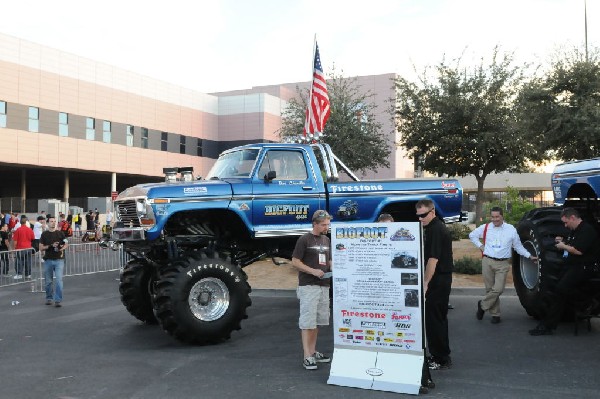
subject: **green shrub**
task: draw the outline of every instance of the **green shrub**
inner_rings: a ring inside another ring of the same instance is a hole
[[[472,275],[478,274],[482,274],[481,265],[481,258],[475,258],[466,256],[461,258],[454,261],[454,272],[456,273]]]
[[[448,229],[451,235],[452,241],[458,241],[462,239],[468,238],[468,236],[471,231],[471,230],[467,225],[460,223],[454,223],[450,225],[449,224]]]

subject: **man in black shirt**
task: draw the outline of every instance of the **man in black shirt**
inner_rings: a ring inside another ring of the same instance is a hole
[[[94,215],[91,209],[85,216],[86,220],[86,229],[88,232],[96,230],[95,229],[95,224]]]
[[[68,246],[68,241],[62,231],[57,230],[56,221],[55,217],[49,216],[48,230],[43,232],[40,239],[39,247],[40,251],[44,251],[44,270],[46,298],[46,305],[51,305],[54,299],[54,307],[62,307],[61,303],[63,299],[63,279],[65,251]]]
[[[545,317],[535,329],[529,331],[530,335],[536,336],[543,335],[551,335],[556,328],[562,316],[567,301],[574,298],[577,289],[589,276],[591,267],[598,259],[598,234],[593,226],[582,220],[578,211],[573,208],[564,208],[561,214],[561,220],[571,232],[565,241],[562,237],[556,237],[556,248],[562,251],[565,262],[565,269],[554,291],[547,293]]]
[[[449,346],[447,313],[452,280],[453,262],[451,236],[445,225],[436,215],[434,203],[428,199],[417,201],[416,206],[417,216],[424,229],[424,249],[425,271],[424,277],[425,303],[425,320],[428,348],[431,355],[429,361],[429,369],[446,369],[451,367],[450,346]]]

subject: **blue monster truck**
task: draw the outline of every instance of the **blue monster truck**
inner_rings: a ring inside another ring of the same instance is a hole
[[[389,213],[398,221],[415,221],[415,202],[429,196],[435,203],[438,215],[447,222],[459,221],[461,216],[462,189],[454,179],[412,179],[388,181],[359,181],[325,144],[288,144],[276,143],[247,145],[226,151],[218,159],[204,180],[192,180],[190,170],[178,170],[183,175],[177,180],[176,169],[166,170],[168,182],[135,186],[123,191],[115,201],[117,221],[111,238],[122,245],[131,258],[121,274],[120,289],[122,302],[133,316],[147,323],[160,323],[163,329],[181,341],[191,343],[214,343],[229,338],[232,331],[240,329],[241,320],[247,317],[246,310],[251,303],[249,295],[251,289],[242,268],[265,257],[277,257],[290,259],[297,239],[312,228],[311,215],[317,209],[327,209],[334,217],[340,214],[357,222],[374,222],[381,213]],[[349,176],[349,181],[340,181],[339,172]]]
[[[513,274],[514,284],[521,303],[529,315],[538,318],[543,317],[540,301],[545,290],[551,290],[559,278],[563,269],[563,253],[555,248],[555,236],[567,237],[569,232],[559,218],[563,207],[572,207],[578,209],[584,219],[600,230],[600,158],[569,162],[557,165],[553,171],[551,184],[554,195],[555,206],[535,209],[525,214],[517,227],[523,245],[540,259],[538,264],[513,252]],[[600,306],[593,306],[600,302],[599,270],[594,270],[595,277],[587,284],[581,287],[581,303],[574,304],[576,312],[584,309],[587,314],[600,315]]]

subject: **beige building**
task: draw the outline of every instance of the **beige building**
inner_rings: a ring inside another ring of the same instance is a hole
[[[484,183],[484,192],[487,200],[498,200],[502,202],[508,187],[518,188],[522,197],[539,206],[551,206],[553,202],[553,195],[551,187],[551,173],[497,173],[488,175]],[[474,211],[477,192],[477,182],[474,176],[468,176],[458,179],[463,189],[463,210]]]
[[[306,87],[308,82],[282,84],[229,92],[207,94],[146,77],[139,74],[17,38],[0,34],[0,143],[3,149],[0,165],[2,210],[37,212],[37,198],[59,198],[75,204],[85,197],[107,197],[134,184],[163,180],[163,167],[193,166],[195,175],[205,176],[221,151],[238,145],[279,140],[277,133],[281,126],[281,115],[297,86]],[[386,110],[389,105],[386,101],[394,97],[393,74],[358,77],[362,89],[374,92],[380,120],[392,146],[395,141],[394,127]],[[413,164],[402,151],[394,146],[390,159],[391,169],[377,172],[376,178],[413,177]]]

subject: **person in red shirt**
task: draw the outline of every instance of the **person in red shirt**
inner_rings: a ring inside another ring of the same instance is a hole
[[[13,234],[14,249],[18,251],[16,255],[16,275],[14,276],[14,280],[23,279],[23,271],[27,278],[31,278],[31,270],[32,242],[35,238],[33,231],[30,227],[27,227],[27,217],[22,216],[21,221],[21,225]]]
[[[15,226],[16,226],[17,222],[17,220],[16,213],[13,213],[9,220],[8,225],[9,231],[12,231]]]

